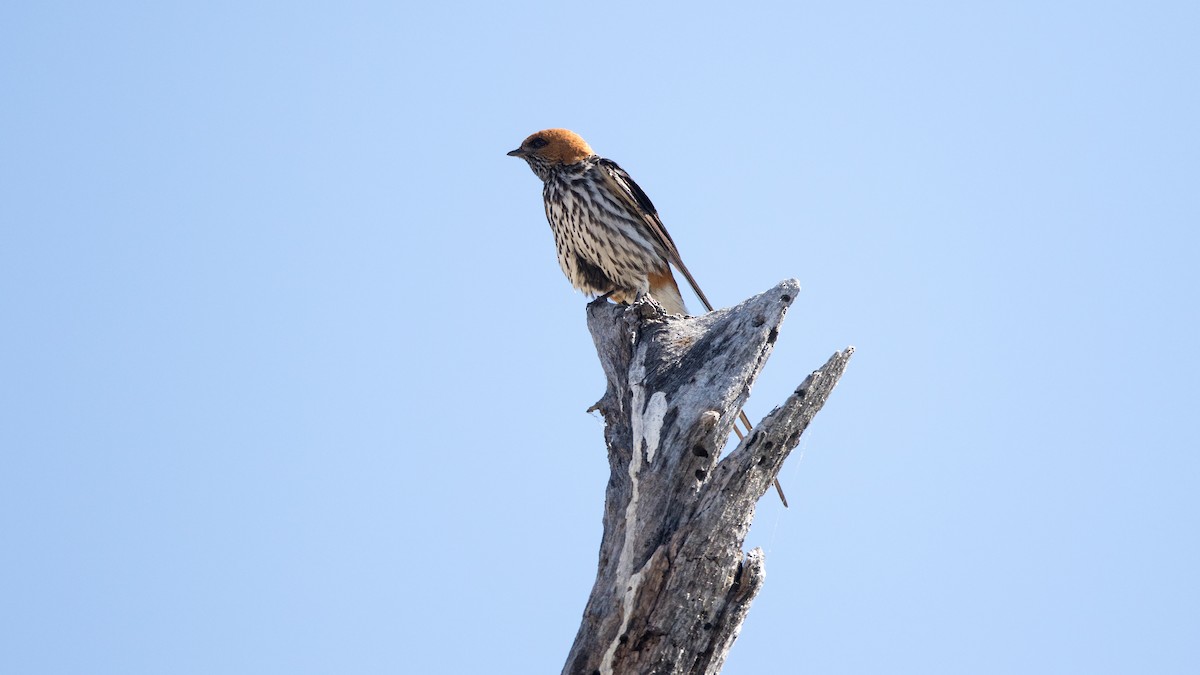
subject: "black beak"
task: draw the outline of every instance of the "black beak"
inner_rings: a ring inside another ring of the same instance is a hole
[[[506,155],[516,157],[523,157],[526,153],[520,148],[516,149],[508,152]]]

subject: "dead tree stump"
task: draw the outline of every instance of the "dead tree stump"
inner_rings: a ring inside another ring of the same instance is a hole
[[[600,300],[587,306],[588,323],[608,382],[606,394],[594,407],[604,415],[611,476],[607,486],[598,574],[564,670],[564,675],[718,674],[764,579],[763,553],[759,548],[744,554],[741,548],[753,518],[756,503],[771,484],[810,421],[821,408],[846,367],[854,348],[835,353],[823,367],[811,373],[786,401],[766,416],[726,458],[719,456],[753,382],[771,352],[787,309],[800,290],[797,281],[791,279],[734,307],[695,317],[668,316],[652,301],[623,307]]]

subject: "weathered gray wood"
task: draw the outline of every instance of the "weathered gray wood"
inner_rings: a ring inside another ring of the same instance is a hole
[[[775,409],[723,460],[719,456],[753,382],[773,348],[784,315],[800,289],[797,281],[789,280],[737,306],[696,317],[667,316],[651,301],[624,307],[600,300],[587,306],[588,323],[608,382],[606,394],[594,407],[604,415],[611,476],[608,484],[598,574],[563,673],[568,675],[617,674],[718,673],[764,580],[763,554],[759,548],[744,554],[741,547],[753,519],[755,504],[771,484],[792,449],[843,373],[854,348],[835,353],[824,366],[813,372],[783,404]]]

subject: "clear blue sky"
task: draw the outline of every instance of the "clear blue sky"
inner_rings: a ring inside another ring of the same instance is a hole
[[[781,474],[793,508],[763,499],[749,543],[766,549],[767,579],[725,673],[1194,673],[1200,670],[1200,461],[1197,424],[1200,179],[1200,11],[1195,3],[789,3],[661,9],[631,4],[258,3],[36,3],[6,3],[0,24],[0,673],[547,673],[561,668],[594,574],[606,467],[600,420],[584,412],[605,388],[577,295],[558,271],[535,176],[505,152],[540,127],[569,126],[630,172],[654,200],[692,270],[717,305],[729,305],[793,276],[804,286],[747,411],[760,418],[836,348],[859,348],[841,385]]]

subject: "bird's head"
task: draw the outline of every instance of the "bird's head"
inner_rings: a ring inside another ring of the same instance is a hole
[[[507,153],[508,155],[525,159],[539,176],[556,165],[569,165],[578,163],[595,154],[581,136],[569,130],[556,128],[540,131],[527,137],[518,148]]]

